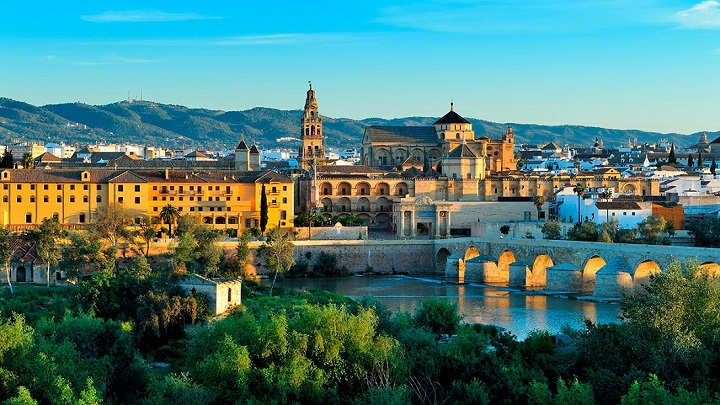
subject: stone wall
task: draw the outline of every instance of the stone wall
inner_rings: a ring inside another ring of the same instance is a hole
[[[335,255],[340,266],[346,266],[351,273],[364,272],[369,265],[375,272],[396,272],[423,275],[434,273],[435,262],[434,257],[433,241],[420,241],[416,240],[406,241],[385,240],[381,241],[338,241],[334,242],[320,241],[297,241],[295,250],[296,260],[308,260],[311,267],[322,252]],[[262,274],[262,270],[257,271]]]
[[[310,228],[306,227],[297,227],[293,230],[298,233],[295,236],[297,240],[308,240],[308,232],[310,229],[310,240],[360,240],[368,238],[368,230],[367,226],[363,226],[353,227],[334,226],[330,227],[314,227]]]

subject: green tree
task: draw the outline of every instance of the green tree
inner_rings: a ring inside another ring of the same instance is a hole
[[[176,221],[180,216],[179,212],[177,208],[171,204],[168,204],[162,208],[159,215],[162,221],[163,221],[168,225],[169,229],[168,235],[171,239],[173,235],[172,232],[172,223]]]
[[[677,162],[676,155],[675,157],[675,153],[674,142],[672,145],[671,143],[671,147],[668,158],[668,165],[675,165]]]
[[[687,166],[691,168],[694,167],[694,160],[691,153],[688,155]]]
[[[258,248],[258,255],[265,260],[266,266],[273,275],[269,295],[271,296],[278,274],[288,272],[295,262],[294,257],[294,252],[295,246],[290,240],[288,235],[283,232],[280,228],[272,228],[268,233],[268,241]]]
[[[666,220],[662,217],[653,215],[646,218],[638,224],[637,231],[644,243],[657,245],[662,244],[669,243]]]
[[[6,273],[8,286],[11,294],[14,294],[12,284],[10,278],[10,261],[12,257],[13,251],[11,237],[10,233],[7,227],[0,227],[0,267],[2,267]]]
[[[607,235],[611,240],[602,240],[602,242],[620,242],[617,240],[619,229],[619,221],[617,218],[613,217],[599,225],[599,233]]]
[[[581,209],[581,200],[582,196],[585,192],[587,186],[583,183],[578,182],[574,187],[573,190],[577,195],[578,205],[578,224],[582,224]]]
[[[611,189],[607,188],[600,193],[600,198],[604,199],[606,203],[609,203],[613,196],[613,193]],[[609,219],[609,205],[606,205],[606,221],[610,220]]]
[[[438,335],[443,334],[454,334],[459,326],[462,318],[459,314],[458,304],[442,299],[430,298],[421,302],[413,315],[413,320],[418,327],[425,328],[430,332]]]
[[[39,403],[33,399],[28,389],[21,385],[18,389],[18,395],[9,399],[5,403],[5,405],[36,405]]]
[[[545,196],[541,195],[535,195],[533,199],[533,203],[536,207],[538,214],[538,220],[540,220],[540,215],[542,208],[543,205],[545,204],[546,200]]]
[[[105,260],[102,249],[103,245],[102,241],[85,232],[74,232],[70,234],[70,243],[64,247],[62,258],[59,263],[59,267],[66,273],[68,279],[74,280],[79,288],[80,283],[85,272],[89,272],[101,268]]]
[[[0,163],[0,167],[5,168],[13,168],[14,166],[14,162],[12,154],[7,147],[6,147],[2,157],[2,162]]]
[[[26,240],[35,246],[36,251],[46,267],[46,285],[49,289],[50,281],[50,268],[58,263],[61,256],[61,251],[57,241],[62,235],[62,230],[57,218],[53,217],[43,219],[41,225],[37,228],[29,230],[25,235]]]
[[[597,241],[599,236],[596,223],[593,221],[586,221],[586,222],[575,224],[575,226],[569,230],[567,234],[567,238],[571,240],[582,241]]]
[[[157,233],[156,227],[148,216],[146,216],[141,219],[139,226],[139,229],[137,233],[137,237],[144,243],[144,250],[140,249],[143,254],[148,258],[150,254],[151,244]]]
[[[245,273],[245,269],[250,262],[251,254],[251,250],[249,246],[249,242],[251,237],[249,230],[245,230],[241,235],[236,248],[236,259],[240,267],[239,270],[239,274],[236,275],[237,277],[244,278]]]
[[[716,247],[720,246],[720,219],[716,216],[709,216],[700,220],[694,220],[690,222],[687,228],[690,235],[694,238],[695,246],[702,247]]]
[[[22,156],[22,160],[23,168],[28,169],[33,169],[34,167],[34,159],[31,153],[27,152]]]
[[[120,240],[128,238],[131,235],[127,228],[132,221],[132,216],[126,207],[118,203],[110,203],[101,206],[96,209],[93,221],[89,228],[90,232],[99,238],[107,240],[112,247],[116,248]]]
[[[700,152],[698,152],[698,156],[697,165],[698,168],[702,168],[703,164],[702,153]]]
[[[260,214],[260,226],[261,234],[265,235],[265,233],[269,218],[268,215],[268,205],[266,191],[265,186],[263,183],[261,191]]]
[[[710,169],[711,174],[716,175],[717,165],[714,154],[712,160],[711,164]]]
[[[558,221],[548,221],[543,224],[542,230],[541,230],[543,234],[545,239],[556,240],[562,239],[562,232],[561,223]]]

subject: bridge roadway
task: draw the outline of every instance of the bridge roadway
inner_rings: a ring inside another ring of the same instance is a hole
[[[619,298],[622,290],[636,288],[652,274],[666,268],[674,261],[696,260],[700,266],[713,274],[720,274],[720,249],[691,247],[568,241],[564,240],[544,240],[509,238],[454,238],[434,240],[436,271],[457,282],[475,282],[537,288],[570,293],[575,292],[598,297]]]

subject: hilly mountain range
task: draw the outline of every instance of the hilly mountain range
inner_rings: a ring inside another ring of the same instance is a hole
[[[99,106],[77,103],[36,106],[6,98],[0,98],[0,145],[17,141],[62,142],[81,145],[98,142],[146,144],[170,148],[191,147],[206,149],[233,149],[243,133],[247,142],[254,142],[262,148],[295,148],[299,146],[301,110],[282,110],[259,107],[242,111],[224,111],[201,109],[143,101],[124,101]],[[700,134],[666,134],[636,130],[621,130],[573,125],[555,126],[513,123],[498,123],[466,117],[473,125],[477,137],[484,136],[499,137],[509,124],[513,126],[517,143],[543,144],[552,141],[560,145],[590,146],[596,137],[602,138],[606,146],[615,146],[636,139],[639,144],[667,139],[679,146],[689,146],[697,142]],[[337,148],[359,147],[366,125],[430,125],[439,117],[409,117],[392,119],[370,118],[359,120],[323,117],[326,146]],[[720,132],[707,132],[710,141],[720,136]]]

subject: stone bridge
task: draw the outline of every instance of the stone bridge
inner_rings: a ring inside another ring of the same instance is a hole
[[[451,239],[434,240],[436,271],[454,282],[474,282],[540,289],[555,293],[572,293],[611,299],[620,298],[622,292],[639,287],[649,276],[666,268],[673,261],[697,260],[701,268],[713,274],[720,274],[720,249],[679,246],[666,246],[549,240],[482,238],[455,238]]]

